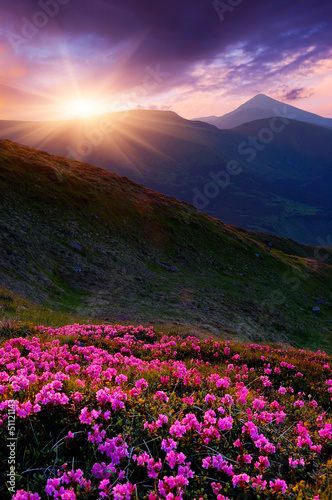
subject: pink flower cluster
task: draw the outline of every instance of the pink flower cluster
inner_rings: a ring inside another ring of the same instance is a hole
[[[243,348],[257,353],[257,365],[245,364],[245,352],[236,353],[229,342],[201,341],[193,337],[156,336],[152,328],[97,325],[72,325],[60,329],[40,328],[40,333],[51,337],[51,341],[42,342],[42,337],[14,338],[4,343],[0,350],[0,426],[7,425],[9,401],[16,399],[15,415],[23,425],[26,418],[42,421],[51,409],[72,417],[59,445],[64,455],[83,435],[88,448],[93,450],[93,460],[86,461],[86,468],[74,470],[61,469],[47,480],[42,493],[56,499],[73,500],[83,495],[120,500],[139,498],[142,490],[149,500],[184,500],[199,475],[206,474],[209,491],[219,500],[228,500],[222,491],[224,487],[253,491],[258,494],[283,495],[291,491],[293,478],[302,478],[307,463],[321,463],[332,438],[332,419],[302,387],[305,370],[286,359],[280,362],[279,352],[270,347],[250,344]],[[325,368],[321,388],[328,399],[332,391],[331,369],[324,353],[310,354],[299,352],[304,360],[316,360]],[[39,494],[18,490],[12,500],[40,500]],[[287,481],[278,477],[281,468],[290,469]],[[101,338],[110,348],[101,348],[93,343]],[[284,467],[286,447],[289,467]]]

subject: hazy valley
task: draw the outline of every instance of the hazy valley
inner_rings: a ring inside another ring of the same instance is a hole
[[[332,181],[331,165],[332,151],[332,129],[292,119],[296,115],[286,112],[281,118],[273,115],[277,101],[271,100],[270,117],[243,124],[232,130],[221,130],[214,126],[201,122],[186,120],[171,112],[137,110],[65,122],[0,122],[0,136],[50,153],[69,157],[95,165],[128,178],[162,193],[187,202],[226,223],[278,235],[304,243],[321,246],[331,246],[332,220],[332,205],[331,201]],[[284,105],[279,103],[279,115],[283,115]]]

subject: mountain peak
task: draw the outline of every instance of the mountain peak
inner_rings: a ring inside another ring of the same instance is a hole
[[[272,98],[264,94],[261,93],[256,95],[241,105],[233,111],[216,118],[206,118],[205,121],[221,129],[231,129],[239,126],[243,124],[258,120],[279,116],[283,109],[287,109],[289,116],[298,121],[312,124],[331,129],[332,127],[332,118],[325,118],[320,116],[285,103]]]
[[[241,106],[237,109],[242,108],[254,107],[263,108],[270,107],[272,103],[277,103],[278,101],[264,94],[258,94],[254,96],[254,97],[247,101]]]

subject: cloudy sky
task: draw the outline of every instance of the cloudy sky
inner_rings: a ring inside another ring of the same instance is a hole
[[[133,108],[170,109],[187,118],[223,114],[230,111],[258,93],[262,93],[324,116],[332,117],[332,4],[331,0],[160,0],[0,0],[0,119],[51,119],[68,118],[85,113],[99,113]]]

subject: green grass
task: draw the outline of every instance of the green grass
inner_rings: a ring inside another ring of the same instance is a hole
[[[88,322],[89,324],[89,318],[78,317],[77,315],[55,311],[50,308],[36,304],[28,300],[22,298],[4,287],[0,286],[0,323],[11,323],[15,324],[20,323],[27,323],[36,325],[59,326],[63,326],[67,324],[77,323],[82,324]]]

